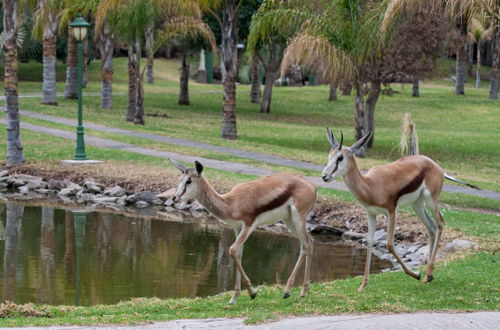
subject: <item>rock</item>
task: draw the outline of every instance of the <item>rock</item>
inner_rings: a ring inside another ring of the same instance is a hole
[[[78,193],[77,194],[76,196],[80,201],[85,202],[90,202],[94,201],[95,196],[93,194],[89,193],[84,193],[83,190]]]
[[[426,259],[424,255],[417,253],[413,253],[411,254],[407,254],[405,257],[407,260],[417,262],[420,264],[426,263],[425,262]]]
[[[347,231],[342,234],[342,238],[345,240],[356,240],[365,239],[365,236],[367,235],[363,234],[354,232],[352,232]]]
[[[392,254],[390,253],[386,253],[382,255],[381,254],[380,259],[387,260],[391,261],[391,262],[396,260]]]
[[[31,190],[33,190],[42,188],[42,181],[30,181],[25,185]]]
[[[126,196],[121,196],[123,197],[118,197],[116,201],[116,204],[120,206],[125,206],[126,204]]]
[[[144,208],[148,206],[150,204],[147,202],[142,200],[138,200],[135,204],[135,207],[140,208]]]
[[[168,207],[173,206],[175,204],[172,199],[169,199],[165,201],[164,205]]]
[[[117,202],[118,197],[100,196],[96,197],[95,195],[92,199],[93,202],[99,204],[112,204]]]
[[[164,201],[165,201],[172,198],[174,196],[177,189],[175,188],[171,188],[166,191],[156,195],[156,198],[158,198]]]
[[[21,180],[16,179],[12,184],[13,186],[17,188],[17,187],[24,186],[25,184],[25,182]]]
[[[8,170],[2,170],[4,171],[0,171],[0,178],[2,178],[8,176],[8,172],[9,174]]]
[[[164,202],[162,202],[164,201],[158,198],[156,198],[153,200],[153,204],[156,205],[163,205]]]
[[[423,245],[419,243],[413,243],[413,244],[409,246],[407,250],[409,254],[413,254]]]
[[[443,249],[443,252],[448,253],[452,253],[458,251],[466,250],[472,246],[472,242],[465,240],[456,239],[451,242],[447,243]]]
[[[176,209],[170,206],[166,206],[165,209],[167,212],[172,212],[176,211]]]
[[[16,180],[14,177],[10,176],[8,176],[6,181],[5,181],[8,185],[12,185]]]
[[[53,192],[53,190],[51,190],[43,188],[38,188],[40,189],[34,189],[35,192],[42,194],[48,194]]]
[[[42,178],[34,176],[23,174],[19,174],[15,176],[16,181],[17,180],[20,180],[25,182],[36,181],[42,181]]]
[[[102,192],[102,190],[101,185],[97,184],[94,179],[90,178],[88,178],[84,181],[83,186],[85,189],[86,187],[87,192],[95,194],[98,194]]]
[[[191,208],[189,207],[191,207],[189,202],[184,201],[178,204],[174,204],[174,207],[179,210],[186,210]]]
[[[9,176],[3,176],[5,177],[0,177],[0,182],[7,182],[9,180]]]
[[[77,194],[82,188],[78,185],[75,184],[75,185],[60,190],[57,194],[60,198],[62,196],[66,197],[69,196],[73,196]]]
[[[385,230],[384,229],[380,229],[374,233],[374,242],[377,242],[382,240],[386,240],[387,238],[387,234]]]
[[[140,192],[127,197],[126,201],[129,203],[135,203],[138,201],[142,201],[152,204],[156,195],[154,192],[148,191],[142,191],[144,192]]]
[[[324,225],[318,225],[314,226],[311,226],[310,232],[313,234],[322,235],[329,235],[342,236],[344,232],[344,231],[338,228],[330,226]]]
[[[126,195],[126,191],[122,187],[117,185],[104,191],[104,195],[115,197],[121,197]]]
[[[205,209],[205,207],[198,202],[196,200],[192,202],[190,207],[191,209],[191,211],[200,212],[204,211]]]
[[[398,256],[402,257],[401,258],[408,254],[407,248],[403,245],[396,245],[395,248],[395,250]]]
[[[48,189],[56,190],[60,190],[66,188],[66,184],[62,181],[59,180],[49,179],[47,183],[48,183]]]
[[[20,186],[18,189],[19,193],[23,195],[26,195],[29,191],[30,190],[29,187],[25,185],[26,186]]]
[[[0,182],[0,190],[6,190],[8,186],[9,185],[5,182]]]

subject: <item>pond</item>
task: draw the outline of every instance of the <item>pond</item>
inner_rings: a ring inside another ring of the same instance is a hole
[[[184,222],[134,217],[103,212],[85,212],[60,209],[51,207],[30,206],[9,202],[0,206],[0,298],[18,303],[32,302],[37,303],[75,305],[111,304],[134,297],[203,297],[232,289],[234,272],[228,249],[234,238],[233,232],[218,225],[213,221],[203,221],[196,219]],[[253,234],[245,245],[243,265],[254,285],[286,282],[298,256],[298,239],[258,231]],[[311,278],[314,283],[363,274],[366,250],[342,241],[330,239],[322,242],[315,240]],[[376,272],[391,266],[389,262],[381,260],[373,255],[372,271]],[[299,276],[296,283],[301,284]]]

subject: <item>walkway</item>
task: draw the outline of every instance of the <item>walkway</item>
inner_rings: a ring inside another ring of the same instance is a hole
[[[216,146],[205,143],[189,140],[175,138],[156,134],[139,132],[124,129],[108,127],[86,122],[85,127],[89,129],[135,137],[160,142],[209,150],[277,165],[293,167],[304,169],[321,171],[323,166],[293,160],[257,152],[244,151],[238,149]],[[172,152],[160,151],[107,139],[93,137],[87,133],[85,138],[87,144],[97,147],[117,149],[158,157],[169,158],[180,161],[191,162],[198,160],[208,167],[243,174],[262,176],[274,173],[269,170],[253,166],[232,162],[209,159],[194,156],[184,155]],[[477,190],[464,186],[458,186],[445,184],[443,191],[464,194],[500,200],[500,193],[488,190]],[[21,128],[33,131],[75,140],[75,133],[21,122]],[[48,115],[35,112],[21,110],[20,115],[65,125],[74,126],[75,120]],[[339,181],[335,181],[328,183],[323,182],[319,177],[307,177],[319,187],[348,191],[344,183]],[[5,120],[1,118],[0,123],[5,125]],[[6,109],[1,106],[2,111]]]
[[[131,326],[118,325],[88,326],[56,326],[43,328],[37,327],[9,328],[14,330],[55,329],[67,330],[72,329],[101,329],[118,330],[141,329],[151,330],[155,329],[196,330],[220,329],[235,330],[277,330],[284,329],[291,330],[296,329],[319,330],[328,329],[343,330],[360,329],[393,330],[397,329],[412,330],[418,330],[422,329],[431,330],[452,329],[456,330],[467,329],[479,330],[484,329],[500,329],[500,312],[476,312],[474,313],[423,313],[401,314],[368,314],[287,318],[275,322],[252,325],[245,325],[242,318],[228,319],[221,318],[211,319],[178,320]]]

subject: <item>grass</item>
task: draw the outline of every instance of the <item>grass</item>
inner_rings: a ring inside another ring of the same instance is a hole
[[[363,294],[356,291],[361,279],[357,277],[326,283],[314,283],[309,294],[304,300],[298,297],[299,288],[294,288],[292,297],[284,301],[281,297],[283,288],[276,285],[259,286],[259,297],[253,301],[244,293],[235,306],[226,306],[230,292],[202,299],[135,299],[113,305],[84,307],[31,305],[18,309],[6,307],[13,313],[2,319],[4,305],[0,307],[0,326],[115,323],[132,323],[183,318],[244,317],[251,323],[270,320],[285,316],[368,312],[411,312],[424,310],[451,311],[499,310],[500,279],[497,275],[498,271],[500,240],[500,216],[445,209],[443,213],[448,229],[476,242],[476,248],[443,260],[437,264],[434,281],[430,284],[419,282],[399,272],[371,275],[369,286]],[[342,96],[338,102],[327,102],[328,89],[324,86],[276,88],[273,98],[272,114],[260,115],[258,106],[248,102],[248,86],[238,86],[238,141],[226,141],[219,138],[221,98],[221,86],[194,84],[190,86],[192,106],[184,107],[176,105],[178,62],[158,60],[155,65],[157,80],[156,85],[146,85],[146,113],[167,114],[167,118],[146,118],[146,126],[135,126],[123,121],[127,98],[121,94],[113,96],[114,110],[99,110],[99,97],[85,97],[85,119],[98,124],[201,141],[217,145],[262,152],[319,164],[325,163],[328,147],[324,134],[325,125],[345,132],[347,145],[353,142],[352,97]],[[468,86],[465,97],[454,96],[452,85],[444,81],[434,81],[422,87],[420,99],[411,99],[409,86],[392,86],[401,93],[391,97],[382,96],[377,108],[377,134],[375,146],[361,162],[362,169],[398,159],[399,124],[404,112],[411,111],[418,128],[422,151],[438,161],[450,174],[489,189],[500,191],[500,127],[497,120],[498,102],[488,100],[486,87],[477,90]],[[71,158],[75,149],[72,141],[25,130],[21,130],[26,159],[38,166],[55,166],[58,160]],[[146,147],[245,163],[278,171],[291,170],[307,175],[317,175],[316,171],[304,171],[262,163],[214,152],[87,130],[88,134]],[[124,151],[87,146],[87,153],[94,158],[107,160],[113,164],[140,164],[155,173],[161,170],[170,173],[163,159]],[[41,106],[38,99],[22,98],[19,108],[69,118],[76,118],[76,101],[60,99],[58,107]],[[442,199],[446,204],[500,210],[499,201],[443,192]],[[41,92],[41,82],[23,81],[41,73],[38,63],[21,64],[20,94]],[[252,176],[206,169],[207,176],[229,184],[250,180]],[[115,62],[114,92],[126,92],[126,61],[118,58]],[[99,62],[90,64],[88,91],[99,92]],[[319,194],[332,200],[354,201],[351,193],[321,188]],[[23,121],[59,129],[74,130],[70,127],[24,117]],[[5,131],[0,129],[0,149],[6,150]],[[58,84],[58,91],[63,92],[64,84]],[[60,75],[64,67],[58,66]]]

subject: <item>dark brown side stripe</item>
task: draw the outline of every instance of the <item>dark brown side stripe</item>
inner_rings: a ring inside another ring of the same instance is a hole
[[[282,193],[272,200],[267,203],[260,206],[256,208],[252,215],[255,218],[259,216],[261,214],[274,209],[278,208],[284,204],[292,195],[293,189],[294,191],[294,187],[293,185],[289,185],[286,190],[282,192]]]
[[[399,191],[397,192],[396,199],[396,204],[399,199],[403,195],[411,193],[415,191],[419,188],[423,181],[425,177],[425,169],[422,169],[420,173],[415,177],[406,185]]]

